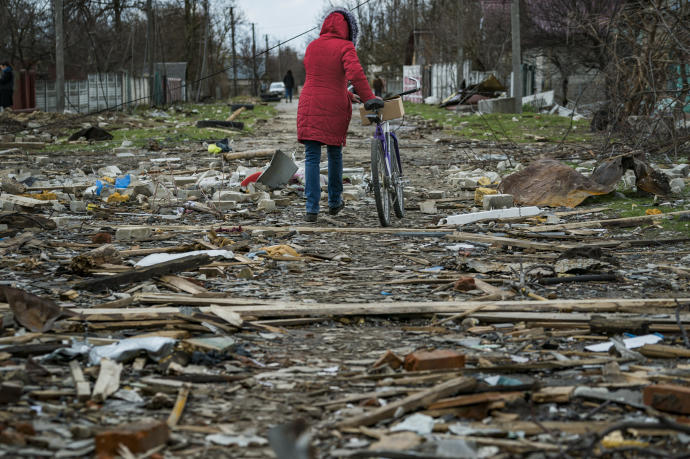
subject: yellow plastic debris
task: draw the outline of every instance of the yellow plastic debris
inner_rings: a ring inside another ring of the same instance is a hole
[[[87,211],[92,211],[97,209],[100,207],[97,205],[92,203],[88,203],[86,207]]]
[[[222,152],[222,149],[215,144],[209,144],[208,148],[208,152],[214,154],[218,154]]]
[[[606,448],[635,447],[645,447],[649,446],[649,443],[644,441],[624,439],[620,431],[616,431],[611,433],[602,439],[601,444],[603,446]]]
[[[484,186],[490,185],[493,182],[489,178],[484,176],[484,177],[479,178],[477,181],[478,184]]]
[[[122,195],[118,192],[114,193],[108,197],[106,201],[109,203],[115,203],[115,202],[119,203],[128,201],[130,196],[128,195]]]
[[[483,205],[483,198],[485,195],[498,194],[498,192],[496,189],[481,187],[479,187],[475,189],[475,195],[474,199],[476,205]]]
[[[269,257],[281,256],[285,256],[300,257],[300,254],[294,249],[288,245],[274,245],[276,246],[263,247],[260,249],[266,251]]]
[[[657,208],[651,208],[653,209],[648,209],[645,211],[646,215],[658,215],[662,214],[662,211]]]
[[[107,177],[103,177],[102,176],[101,181],[106,182],[112,185],[116,184],[115,183],[115,178]]]
[[[53,192],[45,191],[45,190],[40,193],[36,194],[21,194],[20,196],[31,198],[39,200],[58,200],[57,195]]]

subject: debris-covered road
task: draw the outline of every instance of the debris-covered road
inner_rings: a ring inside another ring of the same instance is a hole
[[[87,126],[41,128],[48,120],[14,119],[2,113],[3,131],[26,130],[3,135],[1,151],[0,276],[0,454],[9,457],[276,457],[285,458],[330,457],[512,457],[675,456],[687,451],[690,440],[690,346],[685,329],[690,321],[690,204],[687,162],[627,155],[589,176],[598,164],[588,144],[498,144],[484,140],[459,140],[436,124],[409,116],[399,129],[406,178],[407,217],[381,229],[368,185],[370,127],[362,127],[355,112],[344,154],[346,208],[334,218],[322,211],[316,224],[305,223],[301,177],[304,154],[295,137],[296,103],[238,111],[235,119],[213,129],[194,127],[199,115],[227,118],[232,107],[181,116],[160,111],[90,121],[115,135],[114,142],[57,141]],[[534,166],[540,158],[557,158],[574,177],[564,199],[579,199],[575,207],[540,207],[536,216],[502,218],[501,209],[481,208],[506,176]],[[275,160],[279,149],[298,170],[274,190],[261,182],[240,184]],[[208,144],[226,137],[232,151],[213,153]],[[475,215],[468,225],[450,224],[452,215]],[[128,140],[138,129],[150,132],[144,142]],[[590,183],[615,169],[615,181]],[[247,121],[244,135],[227,123]]]

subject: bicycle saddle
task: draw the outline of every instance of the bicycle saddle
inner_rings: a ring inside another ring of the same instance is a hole
[[[383,108],[384,106],[384,101],[378,98],[374,98],[369,100],[364,103],[364,108],[369,111]]]

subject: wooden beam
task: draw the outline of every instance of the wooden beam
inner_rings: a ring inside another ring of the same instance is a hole
[[[71,375],[76,387],[77,399],[81,401],[87,400],[91,394],[91,390],[90,383],[86,380],[84,376],[80,365],[77,360],[71,360],[69,364]]]
[[[205,254],[200,254],[176,259],[143,268],[139,268],[109,276],[95,279],[91,279],[77,283],[75,287],[97,292],[109,289],[113,289],[121,285],[147,280],[154,277],[178,272],[188,270],[193,270],[199,267],[210,263],[211,257]]]
[[[614,227],[634,226],[640,223],[667,218],[674,216],[686,215],[690,214],[690,210],[670,212],[664,214],[648,215],[633,217],[629,217],[613,219],[597,220],[551,225],[540,225],[528,228],[533,232],[543,232],[558,231],[570,229],[585,228]]]
[[[575,245],[569,245],[537,242],[512,238],[495,236],[461,232],[455,232],[445,238],[451,241],[463,241],[488,243],[497,246],[508,246],[525,248],[552,252],[555,251],[564,252],[577,246]]]
[[[214,305],[226,308],[241,315],[263,318],[272,317],[318,317],[364,315],[437,314],[449,313],[456,314],[474,310],[478,305],[474,301],[420,302],[331,303],[312,303],[269,301],[229,298],[206,298],[181,294],[141,294],[136,298],[142,304],[167,304],[197,306],[204,313],[212,312],[209,306]],[[676,307],[676,299],[670,298],[638,299],[602,299],[528,301],[491,301],[482,304],[483,310],[472,314],[478,319],[490,322],[529,320],[543,322],[561,321],[566,322],[590,322],[592,314],[618,313],[622,312],[644,314],[657,310],[668,313],[670,309]],[[70,310],[94,320],[123,320],[146,319],[153,320],[172,317],[179,313],[179,307],[118,308],[75,308]],[[649,323],[662,324],[673,324],[675,319],[670,317],[662,319],[649,319]],[[681,314],[682,322],[690,321],[690,314]],[[678,298],[681,303],[690,302],[689,298]]]

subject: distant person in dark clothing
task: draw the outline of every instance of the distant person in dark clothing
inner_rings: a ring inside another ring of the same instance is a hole
[[[285,87],[285,95],[286,103],[289,101],[291,104],[292,100],[293,89],[295,85],[294,77],[293,76],[291,70],[287,70],[287,72],[283,80]]]
[[[4,110],[4,109],[13,105],[13,100],[14,78],[12,68],[7,60],[0,63],[0,111]]]
[[[380,97],[382,97],[383,92],[384,88],[384,82],[380,75],[377,75],[375,79],[373,81],[373,85],[372,85],[374,92],[375,96]]]

